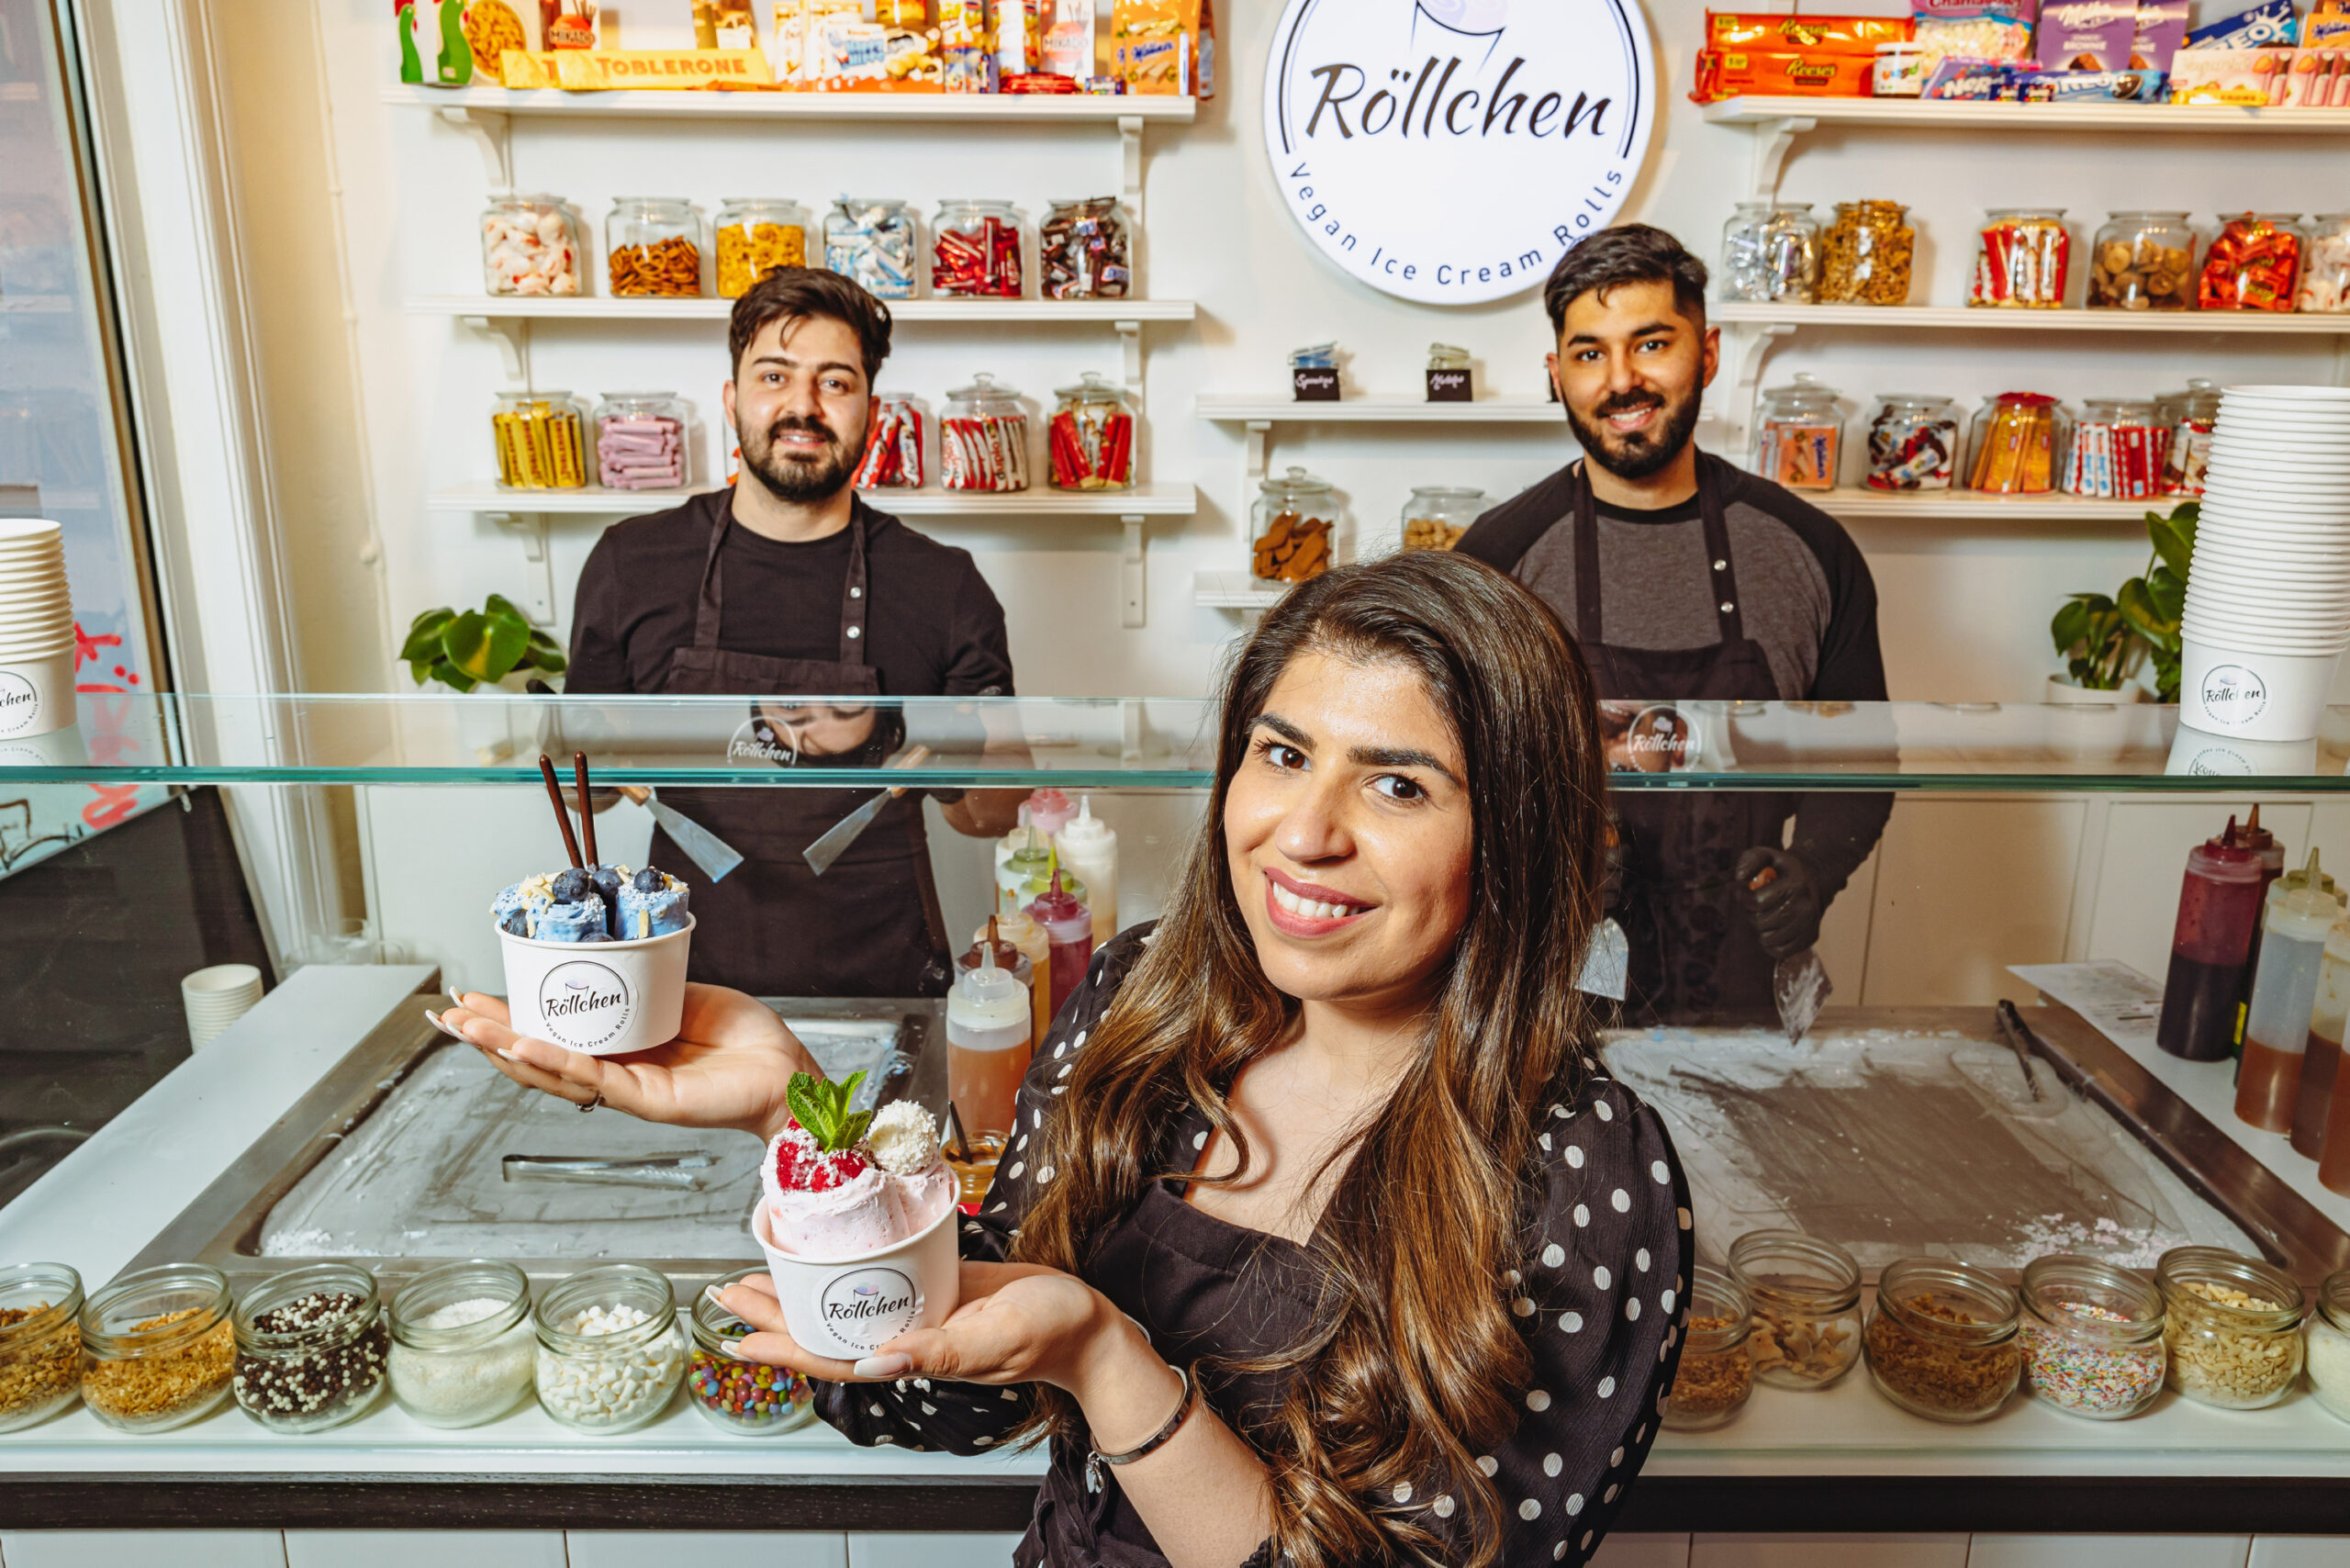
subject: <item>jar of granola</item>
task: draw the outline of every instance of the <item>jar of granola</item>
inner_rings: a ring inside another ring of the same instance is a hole
[[[1729,1255],[1729,1271],[1747,1292],[1754,1323],[1748,1345],[1758,1380],[1772,1385],[1801,1390],[1823,1389],[1841,1377],[1861,1355],[1860,1268],[1850,1253],[1839,1246],[1786,1228],[1746,1232],[1732,1244]]]
[[[1682,1357],[1659,1424],[1674,1430],[1703,1430],[1723,1425],[1734,1417],[1751,1394],[1753,1365],[1748,1347],[1752,1320],[1749,1294],[1734,1274],[1701,1262],[1695,1266],[1689,1294],[1690,1314]]]
[[[2280,1399],[2301,1372],[2305,1346],[2300,1330],[2306,1313],[2306,1298],[2297,1282],[2266,1262],[2210,1247],[2181,1247],[2162,1254],[2155,1275],[2165,1307],[2165,1341],[2169,1359],[2168,1384],[2188,1398],[2226,1408],[2261,1408]]]
[[[2023,1361],[2019,1340],[2019,1294],[1985,1271],[1959,1261],[1931,1257],[1899,1260],[1881,1271],[1875,1301],[1863,1333],[1865,1355],[1874,1384],[1894,1404],[1925,1418],[1953,1423],[1977,1422],[1996,1414],[2019,1386]]]
[[[1836,216],[1824,239],[1819,302],[1898,306],[1906,303],[1910,286],[1916,231],[1906,221],[1907,206],[1894,201],[1863,200],[1836,204]]]
[[[210,1414],[229,1394],[236,1360],[232,1297],[227,1279],[217,1271],[201,1265],[175,1264],[147,1269],[121,1277],[89,1298],[81,1308],[82,1394],[92,1413],[107,1425],[131,1432],[161,1432]]]
[[[30,1263],[0,1269],[0,1433],[33,1424],[69,1405],[76,1396],[82,1365],[78,1316],[84,1299],[78,1272],[62,1263]]]

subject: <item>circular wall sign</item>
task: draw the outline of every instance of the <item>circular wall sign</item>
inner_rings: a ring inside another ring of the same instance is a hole
[[[1656,84],[1646,20],[1636,0],[1289,0],[1274,36],[1266,74],[1265,143],[1288,208],[1316,248],[1354,276],[1394,296],[1437,304],[1470,304],[1503,297],[1540,283],[1572,244],[1606,225],[1626,198],[1644,161],[1652,133]]]

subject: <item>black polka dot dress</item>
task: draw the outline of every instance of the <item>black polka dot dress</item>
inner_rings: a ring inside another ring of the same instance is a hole
[[[1542,1191],[1530,1196],[1523,1258],[1488,1286],[1503,1296],[1531,1353],[1532,1376],[1514,1395],[1523,1407],[1516,1431],[1476,1464],[1495,1490],[1505,1529],[1498,1563],[1585,1562],[1598,1545],[1653,1441],[1686,1318],[1692,1242],[1686,1185],[1662,1121],[1625,1088],[1593,1070],[1578,1094],[1549,1106],[1539,1136]],[[1315,1310],[1310,1254],[1287,1239],[1232,1226],[1187,1204],[1173,1186],[1159,1184],[1102,1238],[1085,1279],[1139,1323],[1170,1363],[1270,1355],[1297,1341]],[[979,1216],[963,1221],[963,1256],[999,1261],[1029,1205],[1056,1172],[1033,1158],[1086,1038],[1149,937],[1138,929],[1107,946],[1035,1056],[1018,1102],[1019,1123]],[[1028,1410],[1026,1390],[912,1379],[890,1384],[815,1384],[823,1417],[856,1442],[977,1454],[998,1445]],[[1014,1555],[1014,1563],[1163,1568],[1167,1561],[1115,1483],[1088,1490],[1082,1449],[1056,1442],[1030,1530]],[[1461,1482],[1436,1475],[1363,1500],[1374,1513],[1412,1519],[1443,1540],[1464,1540]],[[1203,1395],[1235,1430],[1249,1437],[1283,1390],[1282,1376],[1203,1376]],[[1169,1124],[1167,1163],[1188,1168],[1208,1138],[1208,1118],[1194,1107]]]

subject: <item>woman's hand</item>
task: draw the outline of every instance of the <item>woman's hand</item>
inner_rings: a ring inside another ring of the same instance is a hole
[[[774,1012],[751,996],[730,989],[688,983],[678,1038],[653,1049],[620,1057],[592,1057],[514,1033],[504,1001],[471,991],[457,998],[460,1005],[432,1018],[445,1031],[476,1047],[499,1071],[518,1083],[579,1105],[592,1104],[599,1094],[604,1104],[643,1120],[681,1126],[733,1128],[770,1138],[788,1120],[787,1088],[794,1072],[822,1072]]]

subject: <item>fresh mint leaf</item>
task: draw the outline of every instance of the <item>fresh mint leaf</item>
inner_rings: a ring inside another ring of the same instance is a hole
[[[820,1103],[817,1097],[824,1087],[824,1081],[811,1074],[795,1072],[787,1088],[787,1102],[793,1114],[812,1137],[820,1136],[818,1124],[824,1120],[818,1108]]]

